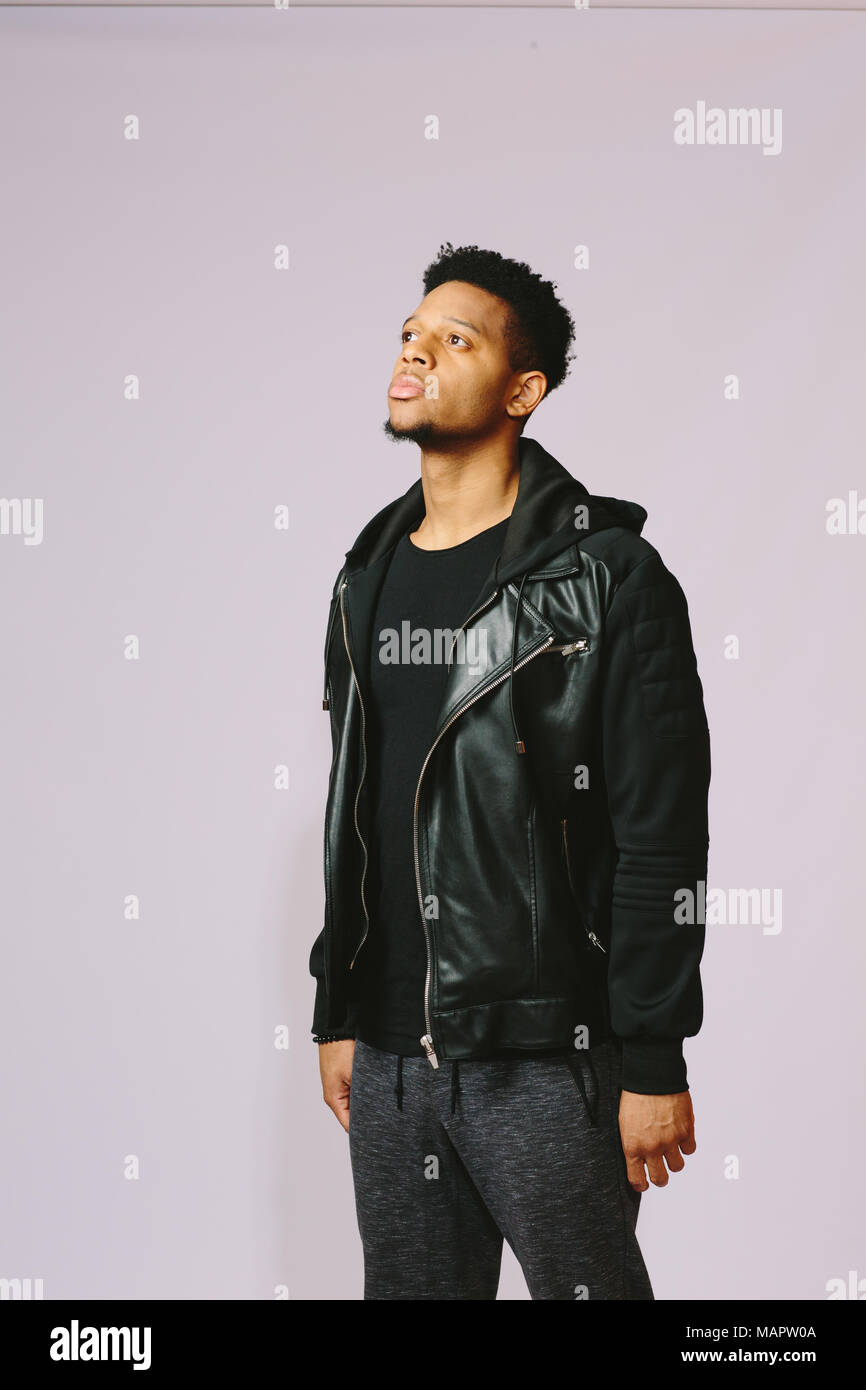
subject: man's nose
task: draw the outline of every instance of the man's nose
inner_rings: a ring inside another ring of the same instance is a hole
[[[407,343],[404,347],[402,358],[407,364],[418,362],[430,365],[432,361],[432,354],[423,344],[416,341],[416,342]]]

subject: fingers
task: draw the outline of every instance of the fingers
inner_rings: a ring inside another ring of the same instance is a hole
[[[346,1087],[336,1092],[323,1092],[323,1098],[325,1102],[332,1111],[346,1132],[349,1130],[349,1110],[350,1088]]]
[[[319,1045],[319,1060],[323,1100],[333,1112],[345,1131],[349,1131],[349,1100],[353,1067],[354,1049],[354,1041],[342,1039]]]
[[[669,1173],[665,1167],[664,1160],[662,1155],[648,1155],[646,1161],[649,1178],[653,1185],[660,1187],[666,1186],[669,1180]]]
[[[678,1172],[683,1170],[685,1166],[685,1162],[682,1154],[677,1144],[674,1144],[665,1150],[663,1157],[670,1172]]]
[[[348,1097],[341,1096],[335,1099],[330,1099],[326,1096],[325,1101],[336,1117],[344,1129],[348,1132],[349,1124],[349,1110]]]
[[[644,1167],[643,1161],[636,1156],[627,1155],[626,1160],[628,1181],[634,1190],[642,1192],[648,1190],[648,1184]]]
[[[646,1192],[650,1183],[658,1187],[668,1186],[670,1174],[681,1172],[685,1166],[684,1156],[695,1153],[694,1115],[689,1092],[660,1096],[622,1091],[619,1115],[620,1135],[629,1185],[637,1192]]]
[[[685,1147],[685,1141],[672,1145],[661,1154],[635,1154],[627,1158],[627,1174],[630,1185],[637,1191],[648,1191],[649,1182],[661,1188],[668,1184],[670,1173],[683,1171],[685,1164],[683,1153],[692,1153],[696,1147],[692,1139],[690,1148]]]
[[[656,1152],[646,1150],[642,1151],[636,1146],[625,1153],[628,1182],[635,1191],[648,1191],[649,1182],[658,1187],[667,1186],[670,1174],[682,1171],[685,1166],[684,1154],[694,1153],[696,1146],[693,1136],[670,1144],[662,1151]]]

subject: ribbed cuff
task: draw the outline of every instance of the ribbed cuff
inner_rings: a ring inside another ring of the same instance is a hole
[[[329,1002],[323,979],[319,978],[317,983],[311,1031],[314,1037],[325,1037],[336,1040],[355,1037],[355,1021],[356,1007],[350,1004],[347,1008],[344,1016],[336,1020],[330,1018]]]
[[[679,1093],[688,1089],[686,1064],[683,1054],[683,1039],[622,1039],[622,1089],[636,1093],[662,1095]]]

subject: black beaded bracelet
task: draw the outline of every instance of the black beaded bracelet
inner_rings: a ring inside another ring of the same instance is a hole
[[[341,1040],[355,1040],[351,1035],[337,1034],[329,1035],[313,1035],[313,1041],[318,1044],[331,1042]]]

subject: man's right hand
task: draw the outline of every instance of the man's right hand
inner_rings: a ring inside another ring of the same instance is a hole
[[[355,1041],[350,1039],[318,1044],[320,1071],[324,1101],[332,1110],[343,1127],[348,1133],[349,1127],[349,1101]]]

